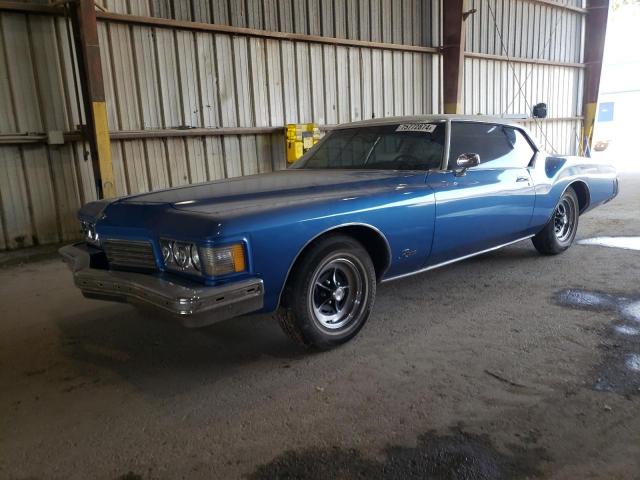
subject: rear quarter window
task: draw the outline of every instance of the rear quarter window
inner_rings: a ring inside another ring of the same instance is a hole
[[[456,169],[456,160],[462,153],[477,153],[480,157],[481,165],[477,168],[525,168],[529,165],[535,153],[534,149],[521,131],[512,127],[494,124],[463,122],[452,122],[451,143],[449,162],[449,169]]]

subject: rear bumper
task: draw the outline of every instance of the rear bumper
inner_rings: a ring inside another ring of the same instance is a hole
[[[181,323],[188,327],[198,327],[208,325],[223,320],[262,309],[264,298],[263,280],[254,278],[217,286],[208,286],[159,274],[148,274],[91,268],[91,252],[82,244],[64,246],[59,251],[63,259],[69,266],[73,273],[75,284],[87,298],[115,301],[153,307],[178,317]]]

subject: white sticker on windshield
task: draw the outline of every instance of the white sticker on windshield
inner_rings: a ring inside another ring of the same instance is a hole
[[[397,127],[396,132],[418,132],[433,133],[437,126],[436,124],[424,123],[412,123],[410,124],[402,124]]]

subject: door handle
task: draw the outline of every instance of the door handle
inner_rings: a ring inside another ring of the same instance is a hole
[[[520,176],[519,178],[518,176],[516,182],[528,182],[529,180],[529,178],[528,177]]]

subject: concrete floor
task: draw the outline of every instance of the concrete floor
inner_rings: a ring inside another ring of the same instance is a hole
[[[0,269],[0,478],[11,478],[385,478],[488,478],[541,477],[550,478],[640,478],[640,372],[633,371],[635,354],[640,354],[640,335],[632,335],[640,323],[639,251],[577,245],[558,257],[538,256],[529,241],[449,267],[381,286],[372,318],[359,337],[344,347],[327,353],[309,354],[290,344],[270,317],[256,316],[231,320],[202,330],[186,330],[166,321],[142,316],[129,306],[82,299],[61,261],[51,260]],[[640,175],[623,177],[619,198],[581,218],[578,239],[601,235],[640,235]]]

